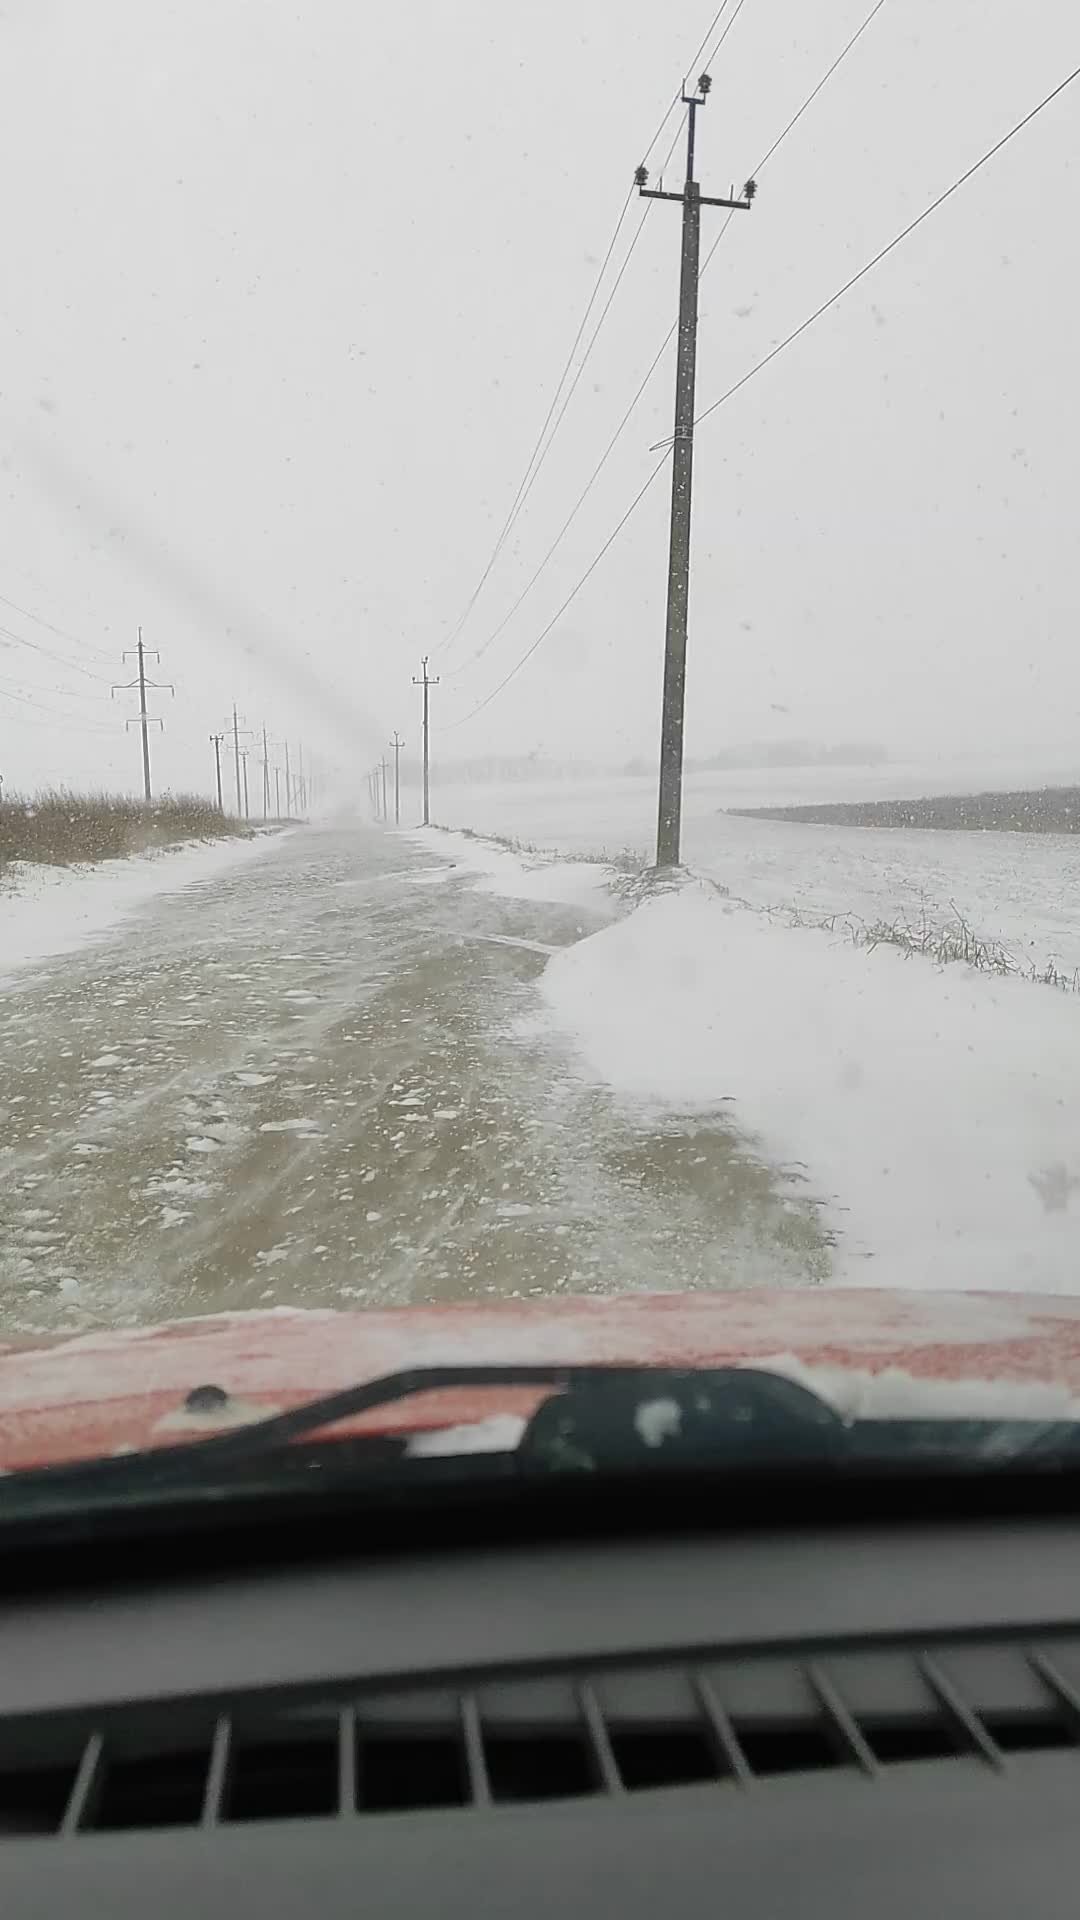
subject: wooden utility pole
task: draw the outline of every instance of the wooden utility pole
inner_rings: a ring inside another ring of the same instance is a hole
[[[151,718],[147,711],[146,695],[148,687],[174,694],[175,690],[171,683],[156,683],[147,680],[145,673],[145,657],[148,652],[158,662],[161,655],[155,650],[145,649],[140,625],[136,649],[123,652],[122,659],[136,657],[138,662],[137,676],[132,682],[115,684],[111,690],[111,698],[119,691],[139,689],[139,716],[137,721],[126,720],[126,728],[136,724],[140,727],[142,742],[142,758],[145,802],[149,804],[152,799],[149,740],[149,727],[155,724],[163,728],[163,722],[158,718]]]
[[[391,743],[394,754],[394,794],[395,826],[400,825],[400,753],[405,743],[396,730]]]
[[[224,733],[212,733],[209,738],[214,749],[216,782],[217,804],[219,813],[224,814],[221,763],[221,746],[226,737]]]
[[[293,809],[292,800],[292,791],[290,765],[289,745],[287,737],[284,742],[286,815],[291,818]]]
[[[250,818],[249,805],[248,772],[249,748],[244,748],[239,751],[242,763],[243,797],[243,816],[246,822]]]
[[[423,792],[423,826],[429,826],[430,820],[429,688],[439,684],[439,677],[431,678],[428,673],[429,655],[422,658],[422,677],[413,676],[413,684],[422,686]]]
[[[269,782],[270,764],[268,754],[267,730],[264,723],[262,730],[262,746],[263,750],[261,764],[263,772],[263,812],[264,822],[269,818],[270,787]]]
[[[669,560],[662,711],[656,866],[662,868],[677,866],[680,860],[686,649],[687,645],[700,239],[700,210],[703,205],[748,211],[756,191],[756,182],[748,181],[740,198],[703,197],[695,177],[696,112],[704,105],[712,84],[709,74],[700,75],[695,93],[681,95],[687,111],[687,153],[685,186],[680,194],[647,188],[648,170],[641,165],[634,176],[641,197],[682,203],[682,235]]]

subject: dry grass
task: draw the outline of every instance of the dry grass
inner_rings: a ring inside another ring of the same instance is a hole
[[[977,935],[953,903],[950,920],[934,921],[925,908],[915,921],[902,915],[890,920],[865,921],[856,915],[807,916],[794,909],[780,910],[788,924],[841,934],[857,948],[871,950],[884,945],[895,947],[906,957],[917,956],[931,960],[935,965],[966,964],[981,972],[1048,985],[1065,992],[1080,993],[1080,970],[1063,971],[1051,960],[1042,967],[1019,958],[1001,943]]]
[[[6,797],[0,807],[0,871],[13,862],[70,865],[119,858],[189,840],[245,835],[250,831],[243,823],[221,815],[211,803],[199,796],[172,795],[147,805],[129,798],[104,794],[79,794],[58,789],[27,797]]]

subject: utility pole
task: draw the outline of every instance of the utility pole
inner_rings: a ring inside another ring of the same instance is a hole
[[[245,748],[240,750],[240,758],[243,764],[243,816],[246,822],[250,816],[249,810],[248,765],[249,749]]]
[[[292,790],[290,769],[289,746],[287,737],[284,742],[286,815],[290,818],[292,817]]]
[[[274,771],[275,783],[275,819],[280,820],[281,816],[280,797],[280,769],[275,765]]]
[[[298,790],[299,810],[302,816],[306,816],[307,810],[307,797],[303,766],[303,746],[301,741],[298,747]]]
[[[439,677],[430,678],[428,674],[429,655],[422,658],[422,677],[413,676],[413,684],[422,686],[423,786],[423,825],[427,827],[430,823],[429,785],[430,781],[429,723],[429,689],[439,684]]]
[[[262,730],[262,744],[263,750],[261,763],[263,772],[263,812],[264,822],[269,818],[269,776],[270,764],[268,754],[267,729],[264,723]]]
[[[214,748],[216,781],[217,805],[219,813],[224,814],[221,763],[221,747],[226,735],[222,732],[210,734],[210,741]]]
[[[683,89],[682,100],[687,110],[687,153],[685,186],[680,194],[647,188],[648,170],[639,165],[634,177],[641,197],[681,202],[682,234],[669,560],[661,734],[656,866],[661,869],[680,865],[683,748],[691,525],[692,473],[695,403],[701,206],[706,205],[748,211],[756,192],[756,182],[748,180],[740,197],[716,198],[703,196],[695,176],[696,113],[705,103],[712,84],[709,74],[700,75],[694,94]]]
[[[382,816],[384,823],[388,822],[387,777],[388,771],[388,763],[383,755],[378,766],[381,778],[381,790]]]
[[[400,825],[400,753],[405,743],[396,730],[391,743],[394,754],[394,792],[395,826]]]
[[[232,736],[232,749],[235,761],[236,803],[237,817],[247,817],[247,811],[244,802],[242,787],[242,778],[246,776],[246,767],[242,775],[240,738],[242,734],[245,738],[253,737],[251,729],[239,727],[237,708],[234,701],[232,712],[232,719],[230,729]]]
[[[111,690],[111,698],[119,691],[138,688],[140,708],[138,722],[126,721],[126,728],[137,723],[141,729],[144,790],[144,801],[149,804],[152,798],[149,744],[149,726],[156,724],[163,729],[163,722],[156,718],[152,719],[148,716],[146,700],[147,686],[157,690],[167,690],[174,695],[175,690],[171,683],[157,683],[147,680],[145,673],[145,656],[149,652],[155,660],[160,661],[160,655],[156,650],[144,649],[141,625],[138,629],[137,649],[124,651],[122,659],[137,657],[138,670],[136,679],[129,683],[115,684]]]

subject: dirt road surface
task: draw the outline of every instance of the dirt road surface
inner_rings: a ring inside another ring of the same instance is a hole
[[[630,1113],[584,1078],[572,1055],[539,1020],[535,984],[551,949],[585,936],[597,923],[578,908],[496,897],[401,834],[311,828],[270,841],[260,857],[146,906],[97,945],[16,976],[0,997],[0,1331],[76,1329],[251,1307],[378,1305],[537,1294],[814,1282],[826,1260],[813,1210],[794,1182],[764,1168],[724,1120]]]

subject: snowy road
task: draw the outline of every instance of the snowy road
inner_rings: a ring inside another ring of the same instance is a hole
[[[817,1219],[794,1181],[765,1170],[719,1115],[649,1120],[585,1079],[569,1047],[546,1032],[536,985],[548,954],[600,924],[583,908],[486,894],[464,872],[432,873],[432,852],[402,837],[361,830],[312,830],[269,843],[255,858],[144,907],[100,944],[15,976],[0,999],[0,1318],[4,1331],[124,1324],[245,1306],[405,1303],[456,1298],[809,1281],[824,1267]]]

